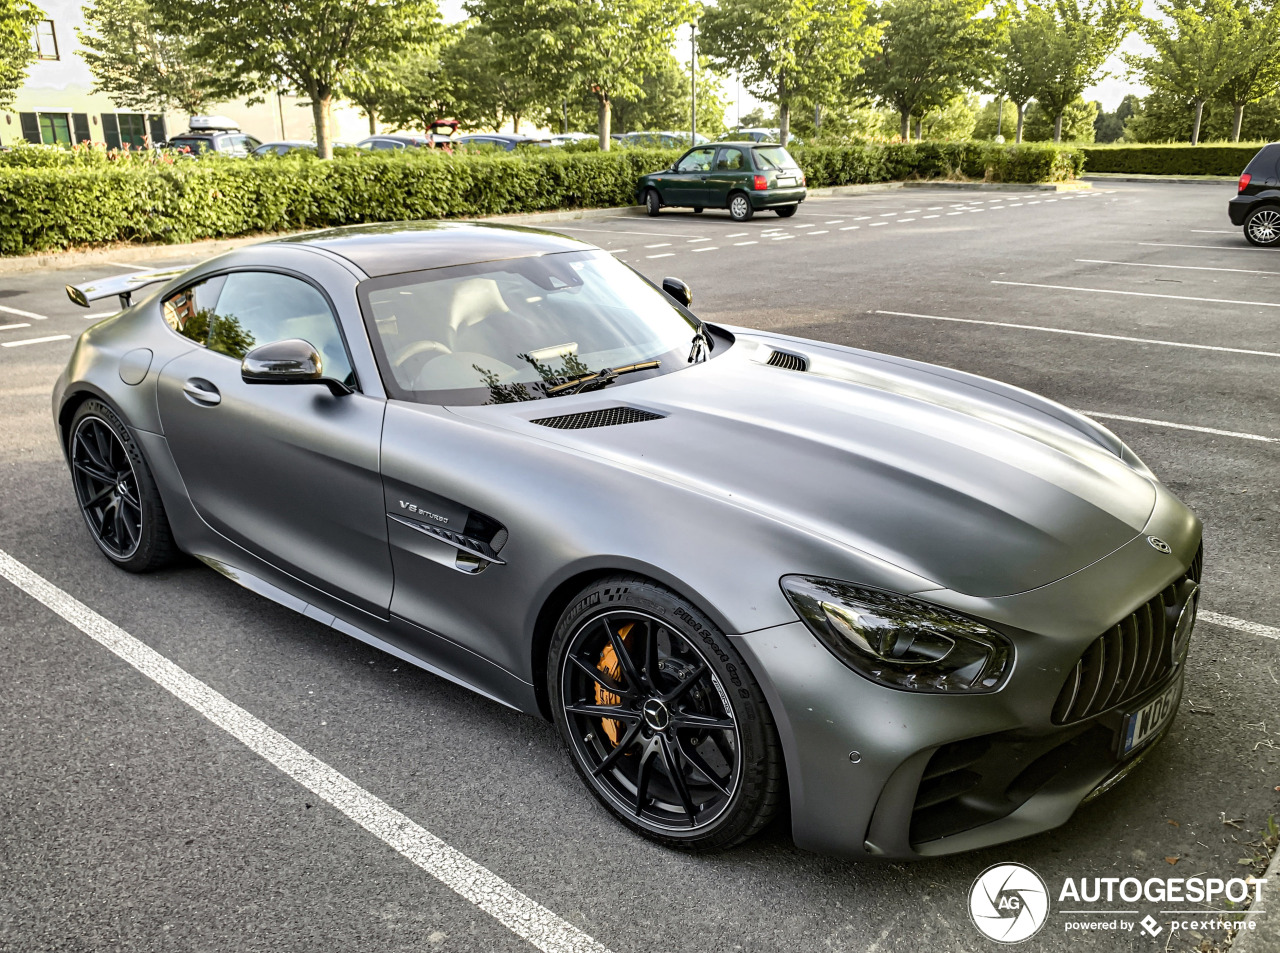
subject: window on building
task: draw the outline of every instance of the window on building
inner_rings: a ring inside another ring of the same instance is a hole
[[[56,60],[60,59],[53,20],[39,20],[32,30],[32,46],[36,53],[38,59],[45,60]]]
[[[72,142],[72,134],[69,114],[61,113],[39,113],[40,143],[45,144],[53,144],[70,146]]]

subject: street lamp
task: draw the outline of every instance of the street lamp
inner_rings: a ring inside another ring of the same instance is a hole
[[[697,127],[696,111],[697,107],[697,93],[696,89],[697,79],[697,22],[695,17],[691,24],[691,134],[690,145],[696,145]]]

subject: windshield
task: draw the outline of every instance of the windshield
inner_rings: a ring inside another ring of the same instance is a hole
[[[753,150],[761,168],[777,170],[798,168],[798,164],[789,154],[786,149],[780,146],[771,146]]]
[[[360,286],[361,303],[388,390],[394,398],[444,405],[503,403],[541,399],[668,373],[703,358],[697,321],[685,315],[662,293],[607,253],[589,250],[438,269],[369,280]],[[606,371],[620,371],[577,386],[561,386]]]

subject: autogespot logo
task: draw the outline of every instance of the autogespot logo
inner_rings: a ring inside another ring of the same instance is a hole
[[[970,916],[981,933],[992,940],[1008,944],[1019,943],[1035,935],[1043,927],[1049,912],[1049,895],[1045,883],[1036,872],[1020,864],[1006,863],[990,867],[976,878],[970,890],[969,901]]]

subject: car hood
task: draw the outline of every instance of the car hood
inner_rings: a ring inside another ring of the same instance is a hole
[[[1064,408],[1011,387],[923,364],[790,339],[741,336],[730,352],[696,367],[579,396],[512,405],[451,408],[461,416],[481,420],[722,498],[788,525],[835,540],[958,592],[985,598],[1035,589],[1082,569],[1135,538],[1150,516],[1157,495],[1150,478],[1100,443],[1104,433]],[[560,430],[535,421],[618,406],[664,415],[641,423]],[[807,372],[767,365],[773,348],[785,348],[810,362]]]

